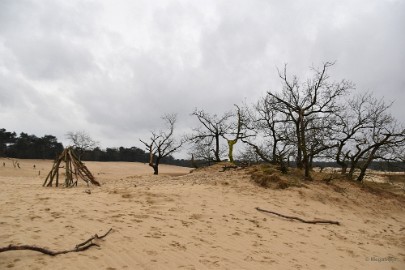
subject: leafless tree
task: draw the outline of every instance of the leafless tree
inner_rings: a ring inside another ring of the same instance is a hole
[[[79,159],[80,160],[85,151],[89,150],[93,150],[95,148],[99,145],[99,142],[98,142],[93,139],[92,139],[90,135],[84,131],[78,131],[74,132],[70,132],[66,133],[66,137],[72,144],[72,145],[76,151]]]
[[[281,165],[286,170],[286,159],[288,158],[288,154],[291,150],[290,139],[290,124],[287,118],[274,107],[278,106],[276,99],[269,95],[267,95],[259,100],[255,106],[251,110],[245,109],[248,113],[247,129],[251,132],[254,131],[254,136],[250,136],[247,138],[242,138],[242,141],[249,146],[250,151],[254,151],[263,161]]]
[[[212,150],[214,153],[214,157],[216,162],[221,162],[220,147],[220,141],[223,136],[228,133],[232,125],[227,121],[232,117],[232,113],[228,112],[219,117],[215,114],[211,115],[201,110],[194,109],[196,110],[191,114],[197,117],[198,121],[203,125],[201,127],[194,129],[194,134],[188,137],[190,141],[197,144],[204,140],[208,139],[213,142],[214,147]]]
[[[248,164],[246,165],[256,164],[262,161],[263,160],[257,153],[255,149],[251,146],[247,145],[239,154],[238,156],[238,160],[239,160],[243,163]]]
[[[354,135],[351,144],[351,149],[347,150],[345,155],[349,157],[350,163],[349,178],[354,178],[354,173],[356,168],[360,168],[360,173],[355,180],[359,181],[363,181],[366,171],[373,160],[395,158],[391,155],[393,152],[389,150],[396,147],[400,148],[404,146],[405,142],[405,128],[402,126],[389,114],[388,110],[392,104],[386,104],[383,100],[379,100],[375,98],[369,97],[367,100],[367,105],[365,109],[366,115],[365,125],[362,130]]]
[[[194,159],[196,164],[206,164],[210,167],[211,163],[215,161],[215,158],[213,148],[213,138],[209,137],[202,139],[193,144],[189,152],[189,153]],[[222,156],[225,152],[223,148],[224,147],[220,147],[219,154],[219,156]]]
[[[234,145],[240,140],[244,140],[250,137],[254,136],[254,134],[250,132],[251,129],[248,124],[248,117],[246,112],[239,107],[239,106],[235,105],[236,109],[236,114],[233,115],[235,119],[229,127],[229,131],[221,135],[227,141],[228,147],[228,157],[230,162],[234,163],[233,153]]]
[[[177,151],[183,146],[184,140],[176,141],[174,137],[174,128],[176,121],[176,115],[172,114],[168,114],[163,116],[162,118],[167,126],[165,131],[162,130],[158,132],[152,131],[150,139],[148,141],[140,140],[146,147],[146,149],[149,153],[149,164],[153,169],[156,176],[159,172],[159,165],[162,159],[172,154]]]
[[[295,75],[291,80],[287,76],[287,70],[285,66],[283,71],[279,71],[279,76],[282,80],[283,84],[283,89],[281,94],[278,93],[268,92],[269,96],[273,97],[278,105],[275,108],[286,116],[293,124],[295,131],[295,140],[297,152],[297,167],[305,169],[305,177],[310,180],[310,164],[311,154],[310,145],[308,140],[309,132],[317,126],[312,123],[320,119],[325,119],[339,109],[337,104],[338,98],[346,94],[347,91],[354,86],[351,82],[344,80],[337,82],[330,82],[330,78],[328,74],[328,69],[335,63],[325,62],[321,69],[311,68],[315,75],[304,83],[300,83],[299,79]]]
[[[339,166],[342,168],[341,173],[345,175],[350,164],[350,156],[354,154],[353,150],[355,149],[356,141],[360,142],[359,136],[368,128],[371,128],[370,105],[373,98],[370,93],[363,93],[352,98],[345,103],[344,108],[340,113],[336,114],[337,120],[335,124],[332,128],[334,132],[337,146],[336,149],[330,156],[334,158]]]
[[[327,114],[329,115],[310,119],[308,122],[306,139],[307,139],[308,152],[309,160],[309,166],[311,170],[313,167],[313,162],[315,158],[328,158],[328,150],[334,150],[338,145],[336,141],[336,135],[334,129],[337,119],[336,115],[332,114]],[[338,113],[337,111],[334,113]]]

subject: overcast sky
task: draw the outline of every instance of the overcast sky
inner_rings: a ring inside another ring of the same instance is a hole
[[[288,63],[289,72],[305,78],[310,66],[319,66],[326,61],[337,61],[330,74],[333,80],[347,79],[354,82],[358,91],[370,91],[393,102],[392,112],[402,123],[405,115],[405,1],[386,0],[286,1],[271,0],[185,1],[96,0],[92,1],[75,0],[0,0],[0,127],[10,131],[25,132],[39,136],[52,133],[65,143],[65,132],[83,130],[100,142],[102,147],[141,146],[138,138],[147,136],[148,132],[161,126],[160,115],[167,113],[177,113],[179,132],[185,131],[196,123],[190,114],[196,106],[209,112],[220,113],[230,110],[235,103],[254,102],[269,90],[281,90],[276,68]]]

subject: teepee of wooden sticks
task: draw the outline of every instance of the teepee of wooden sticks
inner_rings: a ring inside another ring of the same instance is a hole
[[[64,187],[72,187],[77,184],[79,177],[83,180],[89,185],[90,183],[97,186],[100,186],[100,182],[96,181],[94,177],[85,165],[80,160],[74,152],[72,147],[69,147],[64,149],[64,150],[54,162],[53,166],[51,170],[45,180],[42,186],[52,187],[54,179],[57,188],[59,184],[59,169],[64,168],[65,172],[65,180]]]

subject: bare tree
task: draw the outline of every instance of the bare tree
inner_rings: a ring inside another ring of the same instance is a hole
[[[291,130],[291,125],[288,116],[280,112],[281,109],[277,99],[272,96],[268,94],[256,105],[256,109],[259,117],[255,120],[259,129],[264,131],[264,137],[269,139],[270,142],[272,163],[283,163],[283,160],[287,154],[290,150],[290,144],[293,138]]]
[[[356,168],[360,168],[360,173],[355,180],[359,181],[363,181],[367,169],[373,160],[379,159],[392,158],[388,156],[393,152],[388,150],[396,147],[400,148],[404,146],[405,142],[405,128],[398,124],[398,122],[386,111],[390,108],[391,104],[387,104],[382,100],[370,97],[367,101],[368,105],[366,108],[367,123],[361,131],[355,134],[351,143],[351,149],[347,150],[346,155],[350,160],[350,168],[348,176],[352,180]]]
[[[93,150],[95,148],[100,144],[96,141],[90,137],[90,135],[84,131],[77,131],[75,132],[70,132],[66,133],[66,137],[72,144],[77,153],[79,160],[81,160],[81,158],[85,151],[89,150]]]
[[[146,149],[149,153],[149,164],[153,169],[156,176],[159,172],[159,165],[161,160],[179,150],[182,146],[184,141],[182,140],[177,142],[174,137],[174,128],[176,121],[176,115],[172,114],[168,114],[163,116],[162,118],[167,126],[166,130],[157,132],[152,131],[149,141],[140,140],[146,147]]]
[[[262,161],[262,160],[253,147],[248,145],[242,150],[238,156],[238,160],[239,160],[247,165],[256,164]]]
[[[220,141],[223,136],[230,130],[231,126],[228,122],[228,120],[232,115],[232,113],[226,113],[220,117],[215,114],[211,116],[211,115],[201,110],[194,109],[196,110],[191,114],[197,117],[198,121],[203,125],[201,127],[194,129],[194,134],[188,137],[189,140],[194,143],[198,143],[208,138],[213,142],[214,146],[212,150],[214,152],[215,162],[221,162],[220,147]]]
[[[361,143],[361,135],[367,128],[371,128],[370,104],[373,98],[369,92],[356,96],[346,102],[347,104],[340,113],[336,114],[337,120],[333,128],[334,134],[336,134],[336,152],[333,152],[330,156],[334,158],[339,166],[342,168],[341,173],[345,175],[350,164],[350,156],[353,156],[355,148],[356,141]]]
[[[309,161],[309,166],[311,170],[313,167],[313,162],[315,158],[329,158],[327,151],[330,150],[334,150],[338,145],[336,141],[336,135],[334,129],[337,119],[334,114],[328,114],[327,116],[323,116],[319,118],[314,118],[308,121],[307,132],[307,141]],[[337,111],[334,113],[338,113]]]
[[[304,83],[300,83],[296,75],[290,80],[287,76],[287,71],[285,65],[283,72],[279,71],[279,76],[282,80],[283,84],[283,90],[281,94],[268,92],[268,95],[274,98],[278,105],[274,108],[284,114],[293,125],[295,130],[295,139],[297,151],[297,167],[305,169],[305,178],[310,179],[310,167],[311,152],[308,138],[310,130],[315,128],[314,121],[322,118],[324,119],[333,114],[338,108],[337,100],[354,86],[351,82],[344,80],[337,82],[329,82],[328,70],[334,63],[327,62],[319,69],[311,68],[314,73],[313,78],[309,79]]]
[[[250,129],[248,123],[247,113],[242,110],[239,106],[235,105],[236,109],[236,113],[234,116],[236,117],[236,121],[232,122],[232,123],[229,127],[229,131],[226,133],[222,134],[222,137],[227,141],[228,145],[228,155],[229,161],[233,163],[234,162],[233,153],[234,146],[239,140],[243,140],[248,138],[254,136],[254,134],[249,134]]]
[[[274,108],[279,105],[276,100],[270,95],[267,95],[259,100],[255,106],[251,109],[246,109],[248,117],[246,122],[247,124],[247,130],[254,136],[250,136],[247,138],[242,138],[242,141],[249,146],[250,151],[254,151],[257,156],[262,160],[274,164],[280,164],[283,171],[287,171],[288,163],[286,160],[291,150],[291,144],[290,139],[291,135],[291,126],[285,115]]]
[[[210,167],[211,163],[215,161],[215,158],[213,148],[213,138],[209,137],[202,139],[193,144],[191,149],[190,150],[189,154],[194,158],[196,164],[200,163],[209,165]],[[219,152],[220,156],[224,154],[224,150],[222,147]]]

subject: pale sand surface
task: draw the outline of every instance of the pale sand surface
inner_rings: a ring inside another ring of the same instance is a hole
[[[187,174],[191,169],[161,165],[161,175],[153,177],[151,168],[144,164],[123,162],[86,162],[87,166],[101,183],[102,187],[90,187],[91,194],[84,193],[88,186],[82,183],[76,188],[43,188],[42,184],[52,165],[52,161],[32,160],[20,160],[21,169],[13,168],[10,160],[0,158],[0,247],[12,244],[31,244],[58,250],[70,249],[97,233],[101,234],[113,227],[113,232],[99,242],[100,246],[78,253],[71,253],[54,257],[31,251],[12,251],[0,253],[0,269],[214,269],[405,269],[405,214],[403,201],[387,196],[374,195],[348,183],[339,183],[339,187],[322,184],[309,184],[307,188],[290,188],[286,190],[263,189],[253,184],[243,170],[219,172],[219,166]],[[340,221],[342,226],[300,223],[255,211],[256,206],[288,215],[292,215],[307,219],[319,218]],[[390,257],[392,261],[377,261]]]

